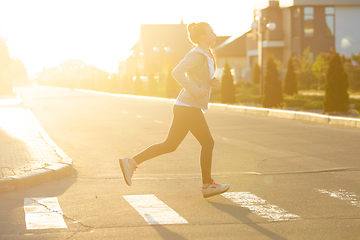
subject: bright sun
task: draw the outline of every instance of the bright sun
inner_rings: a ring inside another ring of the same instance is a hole
[[[10,55],[19,58],[23,61],[30,74],[41,71],[43,67],[56,66],[70,58],[78,58],[89,64],[94,65],[110,72],[117,72],[118,63],[129,55],[129,49],[139,40],[140,24],[152,23],[159,24],[178,24],[182,19],[186,23],[204,21],[209,22],[212,26],[217,35],[231,35],[246,32],[250,27],[252,12],[252,7],[255,1],[250,4],[241,3],[243,7],[235,9],[230,6],[240,5],[238,0],[227,0],[220,3],[214,0],[202,1],[194,1],[186,0],[170,5],[168,1],[164,0],[144,1],[146,0],[122,1],[109,0],[105,1],[65,0],[56,0],[52,1],[42,0],[27,1],[23,0],[0,2],[0,20],[2,24],[0,32],[7,37]]]

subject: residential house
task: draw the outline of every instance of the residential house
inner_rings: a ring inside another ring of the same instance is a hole
[[[360,49],[360,31],[356,31],[356,25],[360,20],[360,0],[280,0],[276,1],[269,1],[256,5],[254,12],[254,19],[257,17],[261,19],[263,23],[263,40],[262,44],[263,50],[263,61],[264,63],[269,52],[277,58],[285,63],[291,54],[300,57],[303,52],[308,46],[315,57],[322,52],[329,52],[331,48],[342,54],[349,56],[352,54],[358,54]],[[258,56],[257,30],[247,33],[247,54],[248,62],[252,67]],[[270,22],[274,22],[276,26],[275,30],[271,31],[264,26]]]
[[[190,51],[193,45],[188,38],[187,25],[182,22],[179,24],[145,24],[141,25],[139,41],[132,47],[133,54],[126,60],[126,72],[130,74],[130,76],[135,76],[138,70],[140,75],[146,76],[151,73],[153,73],[160,76],[168,71],[168,68],[174,68],[184,57],[188,51]],[[236,82],[243,78],[243,71],[247,68],[246,47],[246,34],[234,37],[228,36],[218,36],[213,50],[217,61],[217,76],[221,77],[223,68],[226,60],[228,60]]]
[[[247,33],[240,36],[223,36],[217,37],[216,44],[213,49],[216,57],[217,67],[217,77],[221,78],[223,69],[226,61],[228,61],[234,77],[234,81],[237,82],[243,79],[250,80],[246,78],[246,73],[248,65],[247,61],[246,48],[246,41]]]
[[[142,24],[140,28],[140,39],[132,48],[133,54],[126,60],[127,73],[131,76],[135,76],[138,70],[140,75],[146,76],[152,73],[158,75],[168,72],[168,68],[174,68],[192,47],[192,43],[188,40],[187,29],[187,25],[182,22],[179,24]]]

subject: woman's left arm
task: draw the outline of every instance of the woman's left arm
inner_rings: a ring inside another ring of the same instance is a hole
[[[211,87],[218,87],[220,84],[220,80],[215,77],[213,77],[210,83],[211,83]]]

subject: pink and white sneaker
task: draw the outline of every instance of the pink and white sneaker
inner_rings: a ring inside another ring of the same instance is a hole
[[[127,157],[125,158],[119,159],[119,163],[123,174],[124,178],[125,181],[128,186],[131,186],[132,182],[131,179],[133,175],[133,174],[136,170],[136,167],[129,163],[129,158]]]
[[[216,183],[214,180],[212,184],[211,184],[206,188],[201,187],[201,190],[204,198],[206,198],[223,193],[229,190],[230,186],[228,184],[224,184]]]

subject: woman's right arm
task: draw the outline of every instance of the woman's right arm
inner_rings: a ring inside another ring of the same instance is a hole
[[[173,73],[172,71],[173,76],[178,83],[189,92],[196,97],[204,97],[201,95],[204,95],[203,91],[205,91],[189,80],[190,79],[186,76],[186,72],[195,67],[202,61],[204,57],[202,54],[194,52],[189,52],[179,64],[174,68]]]

